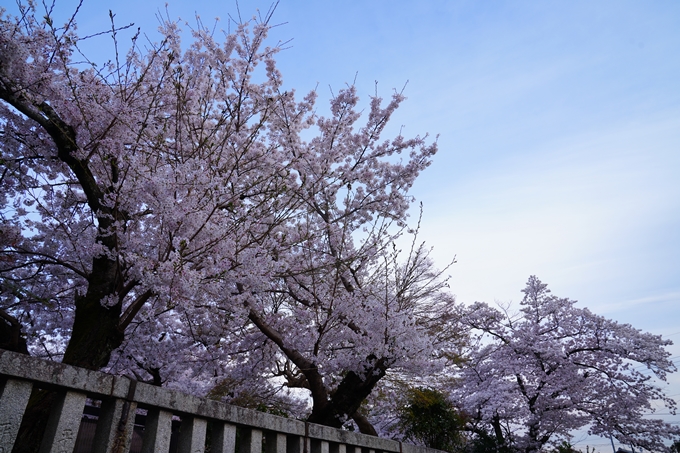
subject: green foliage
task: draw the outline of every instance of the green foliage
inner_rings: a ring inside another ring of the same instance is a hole
[[[470,440],[465,451],[468,453],[515,453],[509,445],[500,445],[496,437],[480,432],[471,440]]]
[[[425,388],[414,388],[408,390],[408,402],[399,412],[399,425],[407,440],[424,444],[428,447],[451,452],[463,450],[464,439],[461,433],[464,421],[459,413],[442,392]]]
[[[556,447],[553,451],[553,453],[583,453],[579,450],[575,449],[572,444],[571,445],[568,441],[564,441]]]

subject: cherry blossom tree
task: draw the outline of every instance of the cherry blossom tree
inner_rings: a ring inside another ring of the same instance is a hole
[[[74,16],[58,26],[50,10],[41,15],[31,3],[20,6],[20,17],[0,16],[0,310],[3,338],[26,339],[29,352],[82,367],[129,374],[159,385],[177,385],[203,394],[243,396],[244,389],[262,389],[261,395],[276,393],[276,385],[309,389],[313,403],[310,421],[336,426],[351,417],[365,427],[357,409],[389,369],[422,371],[438,365],[438,354],[428,336],[453,302],[442,294],[447,284],[427,256],[429,250],[415,242],[405,255],[394,246],[398,237],[415,233],[407,228],[410,187],[438,149],[424,137],[383,139],[385,126],[405,97],[396,91],[388,103],[373,95],[363,121],[355,88],[351,86],[332,96],[329,118],[316,114],[314,91],[297,102],[294,91],[285,89],[274,58],[279,48],[265,46],[271,16],[240,25],[221,42],[201,22],[191,29],[191,43],[182,44],[179,24],[166,19],[160,26],[160,42],[145,41],[138,32],[126,54],[119,51],[122,30],[110,19],[114,58],[103,65],[81,54]]]
[[[528,281],[519,313],[495,309],[483,303],[476,303],[470,307],[463,322],[471,329],[473,342],[465,363],[460,370],[459,383],[453,391],[455,401],[469,419],[469,429],[485,438],[492,437],[497,446],[530,453],[539,451],[547,444],[558,445],[560,441],[568,440],[570,432],[587,426],[589,434],[616,437],[621,443],[656,451],[665,451],[664,440],[676,437],[680,432],[678,428],[647,416],[654,412],[654,401],[663,404],[671,413],[675,413],[676,405],[651,378],[665,381],[667,373],[677,371],[665,348],[672,343],[662,338],[593,314],[587,309],[576,308],[574,301],[554,296],[538,278],[531,276]]]

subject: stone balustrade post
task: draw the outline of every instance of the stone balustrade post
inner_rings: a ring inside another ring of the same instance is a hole
[[[178,453],[204,453],[205,449],[207,421],[201,418],[188,415],[183,415],[180,427],[178,446]]]
[[[219,422],[215,422],[212,427],[211,444],[211,453],[234,453],[236,450],[236,426],[229,423]]]
[[[11,452],[13,446],[17,436],[18,432],[33,386],[32,382],[13,379],[6,379],[2,388],[0,395],[0,452]]]
[[[55,404],[52,408],[39,453],[69,453],[73,451],[77,437],[87,397],[84,393],[72,391],[68,391],[59,395]]]
[[[141,453],[167,453],[169,452],[172,429],[172,412],[156,408],[148,410],[144,432],[142,448]]]

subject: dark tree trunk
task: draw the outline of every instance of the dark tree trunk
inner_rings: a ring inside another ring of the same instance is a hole
[[[21,332],[21,323],[14,317],[10,315],[3,310],[0,310],[0,349],[3,349],[28,355],[27,343]]]
[[[116,262],[104,257],[99,257],[93,260],[93,270],[89,277],[87,293],[75,300],[76,309],[72,334],[63,358],[63,363],[93,370],[100,369],[108,364],[111,353],[122,344],[124,333],[119,327],[121,312],[121,306],[120,301],[111,307],[103,306],[101,302],[106,296],[114,296],[121,291],[123,282]]]
[[[363,401],[368,397],[377,383],[385,374],[387,368],[385,359],[368,358],[374,364],[366,368],[363,377],[352,371],[347,373],[335,391],[326,403],[314,401],[312,412],[308,420],[309,422],[338,428],[342,427],[342,421],[348,417],[354,417]],[[377,435],[374,429],[364,417],[365,423],[357,423],[362,433]]]
[[[495,415],[492,420],[492,424],[494,431],[496,441],[496,445],[499,447],[500,451],[504,451],[505,437],[504,439],[503,431],[501,426],[500,417],[497,415]]]

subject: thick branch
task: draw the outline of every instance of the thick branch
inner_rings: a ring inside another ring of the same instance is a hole
[[[102,207],[101,202],[103,195],[92,173],[85,163],[76,158],[73,154],[77,149],[76,134],[74,129],[62,120],[50,105],[45,102],[37,104],[29,99],[23,92],[13,90],[8,82],[2,77],[0,84],[0,99],[4,100],[26,116],[40,125],[50,136],[56,145],[59,159],[68,165],[75,175],[82,187],[92,211],[96,213],[100,211]]]
[[[321,375],[316,364],[306,358],[298,351],[286,345],[280,333],[270,326],[251,308],[249,318],[256,326],[259,330],[278,346],[281,351],[291,360],[306,377],[314,402],[314,406],[320,405],[325,406],[328,402],[328,394]]]
[[[150,298],[154,295],[153,291],[147,289],[147,291],[138,296],[127,308],[120,318],[119,327],[120,331],[124,331],[134,318],[146,302]]]

